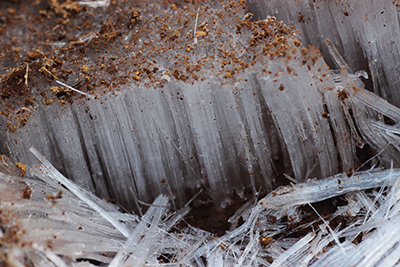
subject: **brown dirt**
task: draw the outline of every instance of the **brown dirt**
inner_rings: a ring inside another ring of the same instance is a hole
[[[116,95],[124,84],[132,83],[150,88],[163,88],[163,74],[169,75],[172,79],[189,83],[207,79],[210,74],[223,77],[231,85],[239,78],[237,74],[249,68],[261,57],[290,59],[292,54],[300,44],[299,40],[291,36],[296,30],[275,20],[251,22],[251,14],[242,20],[246,7],[244,0],[210,2],[183,0],[179,1],[149,0],[131,3],[123,0],[113,0],[108,8],[94,8],[78,5],[77,1],[47,0],[21,1],[1,1],[0,6],[0,52],[0,101],[1,105],[0,114],[8,118],[7,127],[11,132],[24,126],[38,103],[50,105],[57,101],[66,105],[79,98],[85,101],[85,97],[57,84],[56,80],[63,82],[83,92],[92,94],[96,96],[111,92]],[[217,47],[215,36],[224,36],[225,39],[230,40],[230,33],[223,28],[219,21],[230,19],[229,25],[236,34],[251,33],[246,50],[253,58],[242,57],[243,51],[222,40]],[[170,62],[165,73],[161,73],[158,68],[160,60]],[[197,17],[208,22],[198,24],[195,36],[189,33],[194,31],[194,23]],[[222,11],[216,12],[213,6],[223,6]],[[197,44],[193,45],[196,37]]]

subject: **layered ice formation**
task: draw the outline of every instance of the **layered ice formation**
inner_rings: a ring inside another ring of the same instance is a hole
[[[396,1],[385,0],[373,1],[290,1],[268,0],[248,0],[249,9],[257,19],[262,19],[269,15],[292,25],[302,33],[302,42],[306,45],[310,44],[319,47],[327,62],[331,64],[328,48],[324,45],[327,38],[336,46],[347,61],[353,70],[369,70],[371,79],[374,84],[373,91],[397,106],[400,106],[399,83],[398,75],[400,51],[399,40],[400,27],[398,22],[400,2]]]
[[[300,181],[315,177],[324,177],[353,169],[358,163],[356,149],[367,143],[378,152],[385,148],[379,157],[386,166],[398,156],[397,145],[376,134],[374,123],[382,123],[377,112],[369,107],[374,99],[365,95],[357,76],[349,68],[331,74],[317,48],[303,48],[298,30],[272,18],[252,22],[244,2],[219,2],[197,5],[189,3],[171,4],[150,2],[137,8],[121,3],[114,3],[118,8],[116,19],[102,23],[99,31],[79,34],[91,37],[66,42],[58,48],[47,39],[45,51],[28,52],[26,62],[4,74],[2,78],[2,129],[9,154],[14,161],[29,164],[37,163],[27,149],[35,146],[65,175],[103,198],[114,200],[130,210],[140,211],[140,202],[152,202],[155,197],[162,193],[170,197],[179,208],[202,188],[209,199],[223,207],[229,202],[234,191],[243,197],[245,189],[251,189],[255,195],[261,187],[264,192],[273,188],[276,177],[285,172]],[[399,112],[393,111],[393,116],[383,113],[394,120]],[[63,27],[59,21],[53,21],[56,28]],[[48,39],[62,38],[57,33]],[[339,68],[347,67],[341,62]],[[72,33],[65,30],[64,36]]]
[[[158,1],[148,1],[133,4],[122,1],[39,1],[30,8],[19,3],[3,4],[1,34],[0,121],[0,152],[8,155],[22,172],[21,178],[8,169],[12,163],[1,157],[0,168],[1,204],[0,259],[12,266],[86,266],[106,264],[114,266],[299,266],[391,266],[398,263],[398,182],[400,159],[398,73],[399,4],[383,0],[366,3],[351,1],[266,1]],[[221,238],[192,226],[184,228],[178,225],[190,211],[190,202],[212,202],[222,209],[231,203],[234,193],[245,199],[246,191],[251,191],[253,197],[227,221],[233,226]],[[273,190],[284,179],[294,184]],[[101,199],[108,199],[124,207],[128,213]],[[257,202],[259,195],[269,193],[265,198]],[[26,165],[33,166],[26,175]]]
[[[241,196],[248,187],[256,193],[260,187],[271,189],[277,173],[276,160],[286,170],[292,168],[296,179],[303,180],[308,177],[332,175],[339,171],[336,151],[325,109],[321,100],[324,90],[337,90],[317,49],[302,48],[298,31],[272,18],[263,21],[251,22],[244,3],[215,3],[204,6],[183,3],[179,6],[169,6],[161,11],[162,6],[152,5],[146,8],[132,10],[122,6],[126,11],[124,24],[104,23],[98,35],[88,43],[53,51],[48,57],[40,53],[35,61],[10,72],[3,77],[3,97],[8,101],[18,86],[25,86],[15,77],[20,70],[25,76],[26,66],[30,67],[30,76],[37,75],[36,84],[28,84],[19,100],[25,107],[13,103],[15,110],[2,112],[9,117],[4,117],[3,130],[11,157],[16,161],[31,164],[36,162],[27,150],[35,146],[64,174],[101,197],[114,199],[129,209],[139,210],[138,201],[151,202],[160,192],[170,196],[177,206],[181,206],[202,188],[213,201],[223,207],[234,191]],[[93,97],[61,96],[67,88],[59,86],[60,82],[74,87]],[[352,162],[347,163],[346,167],[353,166]]]

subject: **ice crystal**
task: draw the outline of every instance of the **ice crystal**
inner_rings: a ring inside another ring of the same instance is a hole
[[[28,52],[28,61],[1,76],[0,142],[17,165],[4,157],[0,157],[0,261],[9,266],[304,266],[395,266],[400,260],[400,202],[400,144],[398,78],[398,3],[384,0],[369,3],[304,1],[249,1],[246,11],[243,1],[216,1],[199,5],[187,2],[178,4],[150,1],[138,9],[117,1],[78,1],[70,6],[53,1],[46,13],[48,17],[89,10],[107,13],[116,5],[117,18],[88,33],[81,25],[75,38],[47,40],[46,51]],[[232,226],[221,237],[184,222],[193,202],[211,201],[224,209],[231,201],[233,192],[244,198],[246,189],[254,195],[226,221]],[[291,184],[275,188],[275,182],[285,176]],[[264,198],[257,202],[258,195],[268,192]],[[103,199],[117,201],[117,206]],[[0,33],[9,36],[8,28]],[[328,201],[331,206],[320,209]]]

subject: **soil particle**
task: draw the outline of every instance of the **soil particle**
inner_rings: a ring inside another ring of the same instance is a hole
[[[4,23],[0,25],[0,89],[1,115],[7,117],[9,130],[14,131],[26,124],[30,114],[39,105],[51,105],[55,103],[70,104],[76,101],[84,102],[88,99],[83,95],[63,89],[55,92],[56,81],[60,81],[82,92],[98,96],[122,90],[126,83],[151,88],[162,88],[164,84],[163,77],[167,75],[174,80],[192,84],[197,81],[207,79],[210,75],[221,77],[223,83],[233,84],[240,79],[240,74],[252,67],[259,60],[282,58],[290,60],[297,47],[301,44],[296,30],[272,18],[260,21],[251,21],[252,14],[245,15],[247,7],[245,1],[220,0],[212,2],[148,0],[132,3],[124,1],[112,1],[108,7],[92,8],[71,0],[37,0],[33,2],[21,0],[21,1],[2,1],[0,5],[1,15],[5,16]],[[23,108],[31,109],[29,113],[22,114],[18,117],[15,113]]]

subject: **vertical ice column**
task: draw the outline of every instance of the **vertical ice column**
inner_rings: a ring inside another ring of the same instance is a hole
[[[235,93],[230,86],[221,86],[218,81],[210,79],[206,82],[200,82],[193,85],[178,83],[165,84],[163,91],[139,87],[126,88],[120,95],[87,101],[84,105],[74,104],[60,112],[58,104],[47,107],[41,107],[33,114],[25,127],[13,133],[8,132],[8,138],[22,140],[18,142],[9,142],[8,146],[13,155],[18,161],[34,163],[34,159],[25,151],[33,146],[42,151],[67,176],[82,183],[86,188],[95,189],[96,193],[104,197],[111,197],[128,206],[134,207],[138,200],[151,201],[155,193],[164,193],[174,198],[180,206],[192,195],[202,188],[206,190],[215,201],[229,201],[229,196],[234,189],[240,194],[249,186],[255,191],[260,185],[270,187],[274,176],[270,151],[271,143],[268,129],[275,127],[257,88],[244,88]],[[184,100],[171,97],[178,91]]]
[[[271,76],[267,76],[261,81],[263,90],[263,96],[270,110],[271,114],[288,151],[295,178],[299,180],[303,180],[316,177],[325,177],[338,171],[338,166],[337,155],[333,137],[326,114],[322,92],[328,90],[332,90],[334,86],[325,64],[320,55],[317,49],[311,48],[301,60],[295,60],[289,63],[271,64],[270,71],[279,73],[279,75]],[[285,64],[288,64],[289,68],[284,71],[280,71]],[[301,58],[300,51],[297,56]]]
[[[302,34],[304,44],[309,44],[319,47],[327,62],[331,65],[328,48],[325,44],[325,39],[331,40],[338,48],[345,59],[354,70],[370,70],[372,78],[376,80],[379,87],[374,86],[373,91],[395,105],[400,106],[400,96],[398,72],[399,64],[397,59],[400,55],[400,48],[397,41],[400,35],[399,18],[398,14],[399,10],[397,1],[384,0],[374,1],[298,1],[281,1],[269,0],[259,1],[249,0],[249,9],[258,19],[262,19],[269,15],[276,16],[278,20],[294,25]]]

